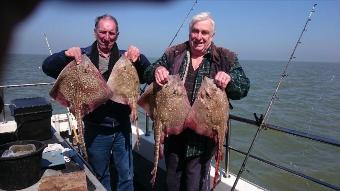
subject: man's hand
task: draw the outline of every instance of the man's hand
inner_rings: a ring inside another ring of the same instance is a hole
[[[216,85],[222,89],[223,91],[226,88],[231,79],[230,75],[229,75],[226,73],[222,71],[219,71],[216,75],[214,79]]]
[[[154,76],[155,74],[155,79],[157,84],[161,86],[162,86],[168,82],[169,71],[164,67],[162,66],[160,66],[156,68],[155,72]]]
[[[139,49],[137,47],[133,46],[129,46],[128,50],[124,53],[126,58],[128,58],[130,61],[135,62],[139,59],[140,53]]]
[[[65,51],[65,55],[68,57],[74,58],[77,64],[80,64],[81,62],[81,58],[82,56],[80,47],[73,47],[69,48],[69,49]]]

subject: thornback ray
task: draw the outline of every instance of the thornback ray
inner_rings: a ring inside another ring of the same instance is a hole
[[[57,79],[54,85],[50,91],[50,96],[62,105],[69,108],[71,113],[76,117],[78,129],[80,137],[76,134],[75,136],[78,144],[83,155],[86,160],[87,158],[87,154],[84,139],[84,128],[82,120],[85,115],[91,112],[110,98],[112,94],[101,74],[86,55],[82,55],[82,60],[80,64],[76,64],[76,62],[72,61],[62,70]]]
[[[123,55],[122,55],[118,61],[116,62],[114,66],[107,82],[108,87],[110,88],[113,94],[110,99],[115,102],[127,105],[129,106],[131,110],[130,119],[132,123],[136,126],[137,130],[137,139],[136,143],[138,148],[139,142],[138,120],[137,105],[137,100],[139,96],[139,92],[140,88],[139,87],[140,83],[138,74],[136,69],[132,62]]]
[[[155,141],[154,154],[154,165],[153,169],[151,173],[152,176],[151,183],[154,187],[157,173],[157,169],[159,158],[163,151],[162,150],[161,145],[164,141],[164,136],[172,135],[176,135],[182,132],[185,119],[190,109],[190,104],[188,99],[186,90],[183,83],[178,75],[170,75],[167,83],[162,87],[156,84],[155,82],[148,86],[146,90],[138,101],[139,106],[140,106],[149,114],[151,118],[154,122],[154,137]]]
[[[229,116],[229,104],[227,96],[225,91],[216,86],[213,80],[207,77],[204,77],[201,87],[200,87],[196,98],[193,104],[185,121],[185,127],[189,128],[193,130],[198,134],[206,136],[213,139],[217,145],[217,150],[215,154],[215,173],[213,189],[216,186],[218,178],[218,173],[219,165],[223,155],[223,145],[225,137],[225,133],[227,130],[227,120]]]

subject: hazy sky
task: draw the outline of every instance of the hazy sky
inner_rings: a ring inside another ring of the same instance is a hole
[[[297,60],[310,61],[325,61],[340,62],[340,1],[332,0],[313,1],[309,0],[264,0],[260,1],[232,0],[199,0],[175,40],[174,45],[188,39],[188,24],[192,16],[202,11],[209,11],[215,19],[216,25],[216,33],[214,39],[215,44],[231,49],[238,54],[240,59],[273,60],[288,60],[290,55],[306,21],[313,4],[317,3],[316,10],[299,47],[296,52]],[[72,3],[53,1],[44,1],[23,23],[19,25],[13,37],[12,46],[9,52],[14,53],[49,54],[43,35],[44,31],[47,35],[53,52],[61,51],[73,46],[85,47],[91,44],[94,39],[93,30],[95,17],[107,13],[111,14],[117,18],[119,23],[120,35],[118,39],[118,45],[121,49],[125,49],[131,44],[137,46],[147,57],[160,57],[164,50],[168,46],[193,4],[194,0],[179,0],[166,3],[117,3],[113,1],[97,3],[83,3],[79,1]]]

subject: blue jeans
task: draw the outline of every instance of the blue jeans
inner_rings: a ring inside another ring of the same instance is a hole
[[[117,191],[134,191],[133,182],[133,160],[132,156],[131,125],[129,119],[117,122],[116,120],[107,117],[101,124],[84,121],[85,129],[85,140],[89,162],[96,174],[99,180],[107,190],[111,191],[111,182],[112,178],[110,175],[110,162],[114,162],[118,178],[118,182],[116,184]]]

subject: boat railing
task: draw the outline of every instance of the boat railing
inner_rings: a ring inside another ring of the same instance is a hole
[[[259,121],[246,118],[234,115],[230,115],[228,122],[229,126],[228,131],[226,134],[226,138],[224,148],[225,146],[225,169],[221,170],[223,176],[228,178],[229,174],[229,169],[230,161],[229,163],[230,155],[230,151],[234,151],[243,155],[245,155],[248,153],[235,148],[230,145],[230,137],[231,121],[235,121],[243,123],[249,124],[253,127],[257,127],[260,125]],[[301,131],[296,130],[278,126],[271,124],[266,124],[264,128],[272,130],[282,133],[292,135],[303,138],[322,143],[339,147],[340,145],[340,141],[333,139],[312,134]],[[294,170],[294,169],[286,167],[272,161],[264,159],[255,155],[250,154],[250,157],[258,161],[262,162],[271,166],[282,170],[300,177],[331,189],[339,191],[340,188],[335,185],[333,185],[324,181],[307,175],[302,172]],[[150,135],[149,122],[149,118],[143,111],[139,111],[145,115],[146,120],[146,136]]]
[[[268,129],[280,132],[281,133],[287,134],[322,143],[339,147],[340,145],[340,141],[330,138],[320,136],[305,132],[279,126],[271,124],[265,124],[265,128]],[[264,159],[260,157],[250,154],[250,157],[258,161],[262,162],[271,166],[282,170],[300,177],[331,189],[339,191],[340,189],[338,186],[329,183],[324,181],[307,175],[302,172],[281,165],[272,161]],[[247,153],[231,146],[229,141],[230,139],[229,134],[230,136],[230,130],[226,138],[226,145],[224,145],[226,149],[225,154],[225,159],[226,172],[225,176],[229,176],[229,156],[231,150],[239,153],[245,156]],[[256,120],[253,120],[234,115],[230,115],[229,120],[229,125],[231,120],[236,121],[243,123],[249,124],[253,127],[259,127],[261,123],[256,119],[256,115],[254,114]],[[230,126],[229,131],[231,128],[231,124]]]
[[[248,124],[252,127],[258,127],[261,123],[254,113],[255,117],[255,120],[250,119],[234,115],[229,115],[228,126],[229,126],[228,131],[226,134],[225,149],[225,169],[221,170],[223,176],[228,177],[229,175],[229,168],[230,160],[229,162],[230,155],[230,151],[234,151],[243,155],[245,155],[248,153],[235,148],[230,145],[230,130],[232,127],[232,121],[236,121],[242,123]],[[321,143],[331,145],[338,147],[340,146],[340,141],[330,138],[324,137],[307,132],[300,131],[267,123],[264,128],[268,129],[273,130],[278,132],[295,136]],[[272,161],[264,159],[258,156],[250,154],[250,157],[256,160],[264,163],[271,166],[282,170],[294,175],[301,177],[305,179],[334,190],[340,191],[340,188],[337,186],[316,178],[309,176],[304,173],[281,165]],[[11,88],[16,88],[37,86],[50,85],[55,84],[52,82],[50,83],[22,84],[18,85],[8,85],[0,86],[0,94],[3,100],[4,98],[4,89]],[[152,123],[148,115],[143,111],[139,110],[139,115],[144,115],[145,119],[145,136],[150,136],[151,131],[150,126]],[[3,110],[2,121],[6,123],[6,115]],[[4,105],[6,106],[11,105],[6,103]]]

